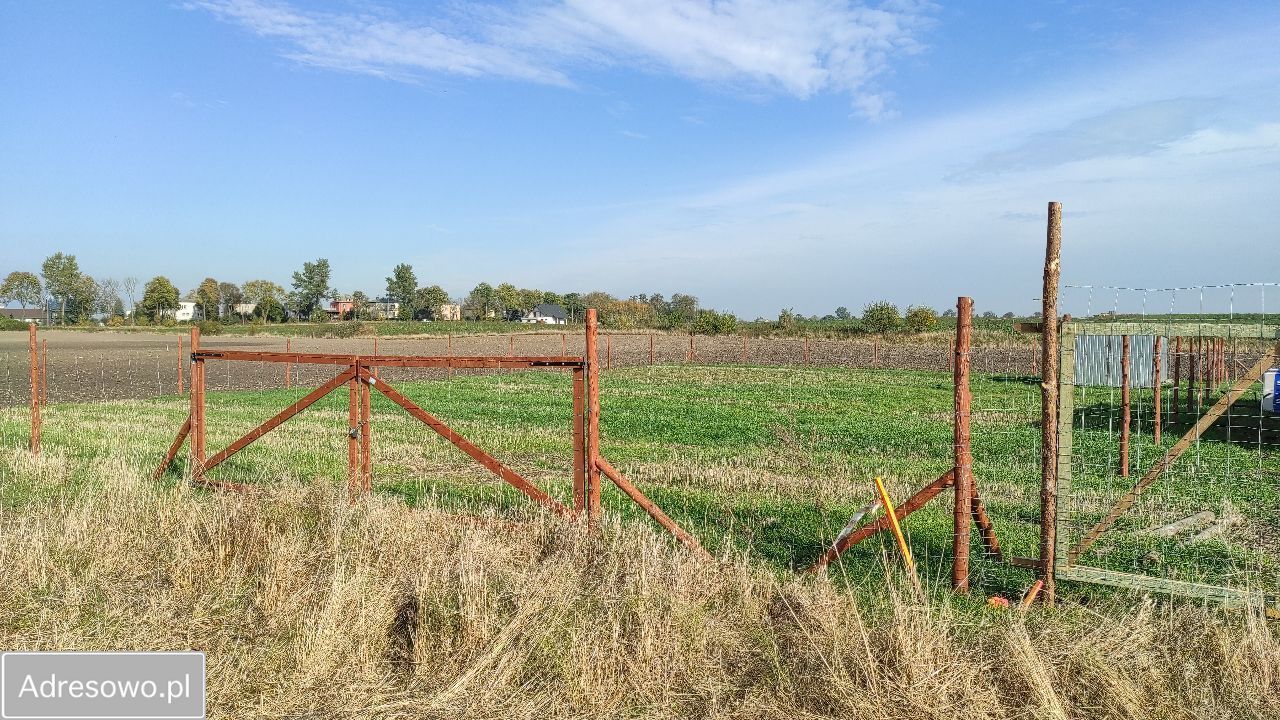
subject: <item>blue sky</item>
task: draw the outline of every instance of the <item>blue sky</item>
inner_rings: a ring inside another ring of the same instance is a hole
[[[848,3],[825,0],[690,2],[623,0],[532,1],[508,4],[182,0],[168,3],[3,3],[0,10],[0,270],[31,269],[56,249],[76,254],[85,272],[102,277],[169,275],[185,292],[206,276],[238,282],[263,277],[285,284],[304,259],[328,257],[338,289],[380,292],[393,264],[409,261],[421,279],[461,296],[480,280],[567,291],[686,292],[745,317],[774,317],[782,306],[819,314],[880,299],[948,307],[960,293],[974,296],[978,310],[1031,312],[1038,289],[1046,201],[1061,200],[1066,210],[1064,281],[1146,287],[1280,279],[1275,215],[1280,168],[1280,3]]]

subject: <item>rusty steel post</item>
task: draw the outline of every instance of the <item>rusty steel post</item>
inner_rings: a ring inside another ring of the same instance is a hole
[[[30,405],[31,424],[29,442],[29,448],[32,453],[39,454],[40,450],[41,417],[40,410],[39,367],[37,328],[35,323],[29,323],[30,387],[31,392]]]
[[[1161,354],[1163,337],[1156,336],[1153,341],[1153,440],[1157,445],[1161,440],[1162,422],[1161,411],[1162,390],[1161,373],[1162,367]]]
[[[1122,335],[1121,380],[1121,401],[1122,405],[1119,454],[1120,458],[1120,471],[1121,477],[1129,477],[1129,453],[1131,414],[1130,399],[1130,383],[1131,343],[1129,335]]]
[[[1059,334],[1057,301],[1061,269],[1062,211],[1060,202],[1049,202],[1047,214],[1046,249],[1042,285],[1041,424],[1041,496],[1040,579],[1044,580],[1044,596],[1046,604],[1053,605],[1056,596],[1055,569],[1056,545],[1058,433]]]
[[[359,457],[360,444],[359,407],[359,361],[353,356],[351,366],[355,371],[348,383],[349,406],[348,443],[348,493],[350,502],[355,502],[360,484],[359,472],[360,468]]]
[[[612,334],[606,335],[606,360],[605,369],[612,369]]]
[[[1196,417],[1195,406],[1195,398],[1197,394],[1197,389],[1196,385],[1198,373],[1199,347],[1198,339],[1192,339],[1189,344],[1189,356],[1188,385],[1186,393],[1186,414],[1192,418]]]
[[[953,382],[954,400],[953,452],[954,458],[953,554],[952,587],[958,592],[968,592],[972,504],[974,482],[970,441],[971,397],[969,385],[973,300],[968,297],[959,297],[957,303],[957,316]]]
[[[654,336],[654,334],[650,332],[649,337],[649,364],[651,365],[655,364]]]
[[[452,357],[453,355],[453,347],[452,334],[450,333],[447,337],[447,356]],[[453,377],[454,373],[454,369],[451,365],[447,370],[447,377]]]
[[[41,339],[41,345],[42,353],[40,369],[40,405],[48,405],[47,369],[48,363],[48,354],[47,339]]]
[[[185,393],[184,386],[183,353],[182,340],[180,335],[177,340],[177,394],[181,395]]]
[[[291,388],[291,376],[292,362],[285,363],[285,389],[287,390]],[[286,353],[291,352],[291,339],[286,337]]]
[[[586,315],[586,350],[588,403],[587,408],[587,504],[589,528],[597,527],[601,517],[601,490],[600,473],[597,461],[600,457],[599,438],[600,401],[599,392],[599,363],[597,313],[594,308],[588,308]]]
[[[585,508],[586,496],[587,451],[585,437],[586,430],[585,381],[583,368],[573,368],[573,412],[571,431],[574,455],[573,478],[573,513],[575,518],[579,517]]]
[[[1173,366],[1171,408],[1172,421],[1176,423],[1179,422],[1180,416],[1179,393],[1180,395],[1181,371],[1182,337],[1177,335],[1174,339]]]
[[[803,340],[803,363],[806,365],[810,364],[810,347],[809,338],[806,336]]]
[[[190,347],[192,355],[191,368],[191,387],[190,391],[192,428],[190,436],[190,444],[193,478],[203,479],[206,457],[206,438],[204,361],[194,356],[200,349],[200,328],[194,324],[190,330]]]
[[[509,342],[508,357],[514,357],[515,353],[515,338],[514,334],[509,334]]]
[[[695,336],[693,332],[690,332],[689,343],[688,362],[693,363],[696,357]]]
[[[368,383],[361,382],[360,387],[361,418],[360,422],[361,430],[361,482],[363,493],[368,495],[371,491],[372,459],[371,455],[372,447],[371,401],[372,390],[368,384],[378,382],[376,371],[371,375]],[[359,378],[359,372],[355,376]]]

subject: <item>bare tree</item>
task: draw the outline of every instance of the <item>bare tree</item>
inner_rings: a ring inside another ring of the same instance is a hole
[[[130,276],[123,279],[121,286],[129,301],[129,312],[131,325],[136,323],[136,293],[139,280],[135,277]]]

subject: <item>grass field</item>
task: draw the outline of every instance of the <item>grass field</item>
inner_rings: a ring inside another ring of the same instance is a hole
[[[613,370],[602,381],[602,453],[721,559],[719,571],[701,570],[622,495],[605,486],[610,524],[602,540],[589,540],[530,509],[529,502],[375,393],[374,497],[365,509],[345,509],[347,398],[342,389],[213,471],[212,478],[262,485],[264,496],[233,498],[188,490],[177,466],[158,484],[145,479],[188,411],[185,397],[48,406],[41,460],[11,450],[0,464],[3,561],[30,552],[61,568],[53,577],[26,566],[1,589],[17,598],[4,613],[5,647],[59,646],[124,635],[132,623],[187,623],[188,635],[156,630],[160,645],[192,637],[221,649],[219,716],[294,714],[415,717],[413,701],[450,715],[833,716],[873,709],[883,717],[1016,717],[1026,704],[1037,717],[1262,716],[1280,694],[1280,645],[1271,629],[1197,608],[1148,604],[1091,586],[1066,586],[1063,610],[1023,617],[984,610],[985,594],[1017,595],[1033,580],[1028,572],[977,559],[974,598],[953,598],[944,590],[949,571],[950,504],[944,495],[905,524],[932,600],[924,606],[892,590],[895,556],[881,538],[859,545],[824,581],[793,576],[826,547],[854,509],[872,499],[871,478],[882,475],[900,500],[951,465],[951,377],[920,371],[755,367],[657,366]],[[532,372],[396,380],[402,392],[564,502],[570,496],[570,386],[567,374]],[[1038,385],[1033,378],[982,375],[973,379],[975,473],[1007,553],[1035,556],[1038,511]],[[208,450],[212,453],[305,393],[306,389],[210,393]],[[173,553],[154,599],[111,604],[114,582],[137,588],[152,582],[131,544],[142,544],[141,558]],[[1239,548],[1220,541],[1161,558],[1165,564],[1198,567],[1232,561]],[[1205,441],[1196,467],[1256,461],[1249,448]],[[0,440],[13,447],[26,437],[24,410],[0,409]],[[1112,451],[1106,428],[1081,427],[1075,442],[1100,458]],[[506,700],[480,702],[475,712],[448,712],[481,682]],[[1275,496],[1239,499],[1243,513],[1259,523],[1271,522]],[[1207,683],[1218,653],[1237,646],[1232,671]],[[1105,557],[1145,557],[1150,548],[1116,542]],[[1113,495],[1114,481],[1080,486],[1098,504]],[[74,589],[73,609],[48,616],[49,603]],[[1141,524],[1164,520],[1155,506],[1141,509]],[[364,694],[320,686],[350,679]],[[121,550],[96,557],[94,541]],[[147,539],[148,524],[167,537]]]

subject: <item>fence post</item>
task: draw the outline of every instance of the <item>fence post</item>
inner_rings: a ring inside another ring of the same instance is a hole
[[[1057,298],[1061,271],[1060,258],[1062,234],[1062,211],[1060,202],[1049,202],[1047,215],[1046,250],[1042,283],[1041,428],[1041,500],[1040,577],[1044,582],[1044,596],[1046,604],[1051,605],[1055,602],[1056,586],[1054,572],[1056,552],[1058,431],[1058,388],[1059,378],[1058,317]]]
[[[612,334],[606,335],[606,369],[612,369]]]
[[[348,382],[349,407],[348,418],[349,423],[348,442],[348,488],[349,502],[355,503],[357,495],[357,490],[360,485],[360,463],[359,459],[360,445],[359,406],[360,385],[359,374],[360,365],[356,357],[351,357],[351,368],[355,373]]]
[[[32,453],[40,454],[40,438],[41,424],[40,401],[39,372],[40,362],[38,352],[37,327],[35,323],[29,323],[29,348],[31,401],[30,403],[31,425],[29,441],[29,448]]]
[[[287,390],[291,388],[291,376],[292,362],[286,362],[285,367],[285,389]],[[286,353],[291,352],[291,339],[286,337]]]
[[[587,415],[587,494],[588,526],[593,529],[598,526],[601,515],[600,503],[601,499],[600,476],[597,461],[599,454],[599,420],[600,410],[599,387],[599,365],[597,315],[596,309],[588,308],[586,314],[586,358],[588,378],[587,385],[588,400]]]
[[[968,592],[969,556],[971,527],[973,478],[970,442],[970,423],[971,399],[969,386],[972,321],[972,298],[960,297],[957,302],[957,319],[953,382],[954,402],[953,452],[954,456],[953,557],[952,588],[961,593]]]
[[[194,356],[200,349],[200,328],[194,324],[190,331],[190,344],[192,356],[191,369],[191,447],[193,475],[196,479],[202,479],[206,460],[205,449],[205,386],[204,361]]]
[[[515,353],[515,343],[514,334],[509,334],[509,345],[508,356],[513,357]]]
[[[810,364],[810,347],[809,338],[806,336],[803,340],[803,361],[805,365]]]
[[[452,335],[451,333],[447,335],[447,357],[453,357],[453,350]],[[454,369],[451,364],[447,370],[447,376],[451,378],[454,374]]]
[[[652,332],[649,335],[649,364],[651,365],[655,364],[654,336]]]
[[[1120,469],[1121,477],[1129,477],[1129,449],[1131,410],[1130,405],[1130,380],[1131,348],[1130,335],[1122,335],[1121,380],[1121,395],[1122,411],[1120,435]]]
[[[1161,364],[1162,337],[1155,335],[1153,343],[1153,439],[1156,444],[1160,443],[1162,429],[1161,404],[1162,399]]]
[[[1174,339],[1173,368],[1173,377],[1171,412],[1173,422],[1178,423],[1180,416],[1180,408],[1179,401],[1181,373],[1182,337],[1177,335]]]
[[[688,363],[694,363],[696,356],[695,339],[695,335],[691,330],[689,338],[689,350]]]
[[[181,395],[185,393],[184,386],[183,357],[182,346],[182,339],[180,335],[177,340],[177,394]]]
[[[1194,408],[1194,397],[1197,393],[1196,386],[1198,371],[1199,354],[1198,339],[1191,339],[1189,342],[1189,352],[1188,385],[1186,393],[1186,414],[1191,418],[1195,418],[1196,414]]]
[[[562,347],[562,356],[567,356],[567,338],[565,333],[561,333]]]

